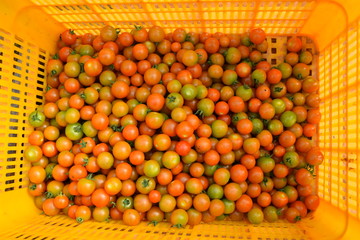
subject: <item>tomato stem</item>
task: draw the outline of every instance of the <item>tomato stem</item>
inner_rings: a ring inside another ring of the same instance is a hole
[[[134,147],[134,142],[129,140],[125,141],[132,147]]]
[[[149,186],[149,184],[150,180],[148,179],[144,179],[142,182],[142,186],[145,188]]]
[[[204,115],[204,112],[202,110],[198,109],[195,113],[195,115],[197,115],[201,117],[205,116]]]
[[[314,178],[316,177],[315,170],[315,166],[310,164],[307,164],[305,168],[306,169],[309,171]]]
[[[174,102],[176,99],[176,97],[174,96],[168,96],[167,98],[169,99],[170,103]]]
[[[281,87],[275,87],[274,91],[277,92],[281,92],[283,88]]]
[[[78,125],[74,126],[74,131],[77,132],[81,132],[82,130],[82,129],[81,125]]]
[[[178,228],[183,228],[183,225],[181,224],[176,224],[172,226]]]
[[[151,225],[151,224],[155,226],[158,224],[158,221],[151,221],[147,224],[150,225]]]
[[[45,196],[47,199],[52,198],[54,198],[55,197],[53,193],[49,192],[45,192]]]
[[[56,70],[51,70],[51,71],[50,75],[53,76],[58,73],[57,72]]]
[[[294,97],[289,95],[290,96],[287,96],[288,99],[292,101],[294,100]]]
[[[113,125],[110,126],[110,127],[113,131],[120,132],[121,132],[123,128],[119,126]]]
[[[50,173],[46,175],[46,180],[48,180],[52,178],[52,174]]]
[[[38,112],[36,111],[32,117],[32,120],[35,121],[40,121],[40,118],[38,116]]]
[[[250,89],[250,86],[246,84],[243,85],[244,89]]]
[[[87,144],[87,142],[86,142],[82,140],[81,140],[80,144],[79,142],[80,148],[85,148]]]
[[[262,182],[264,183],[264,186],[267,186],[268,179],[266,178],[264,178]]]
[[[123,201],[123,206],[126,207],[127,207],[131,205],[131,201],[128,199],[126,197]]]

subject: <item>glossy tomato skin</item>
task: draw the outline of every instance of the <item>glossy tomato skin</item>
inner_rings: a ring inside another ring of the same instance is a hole
[[[46,215],[51,216],[57,215],[60,211],[60,209],[56,208],[54,204],[54,199],[52,198],[48,199],[47,199],[43,202],[42,207],[42,209]]]
[[[76,35],[73,30],[69,29],[61,33],[60,37],[63,42],[67,45],[71,45],[75,43],[76,41],[76,37],[77,39]]]
[[[140,215],[137,210],[131,209],[126,209],[123,215],[123,220],[124,224],[131,226],[134,226],[139,224],[141,220]]]
[[[24,159],[30,162],[28,193],[33,196],[37,207],[52,216],[63,212],[80,223],[91,218],[100,222],[109,219],[122,220],[125,225],[134,226],[147,219],[153,225],[165,220],[177,228],[226,219],[245,220],[253,224],[276,221],[280,218],[292,223],[296,222],[318,208],[320,201],[314,190],[314,167],[322,163],[324,156],[314,141],[321,118],[319,90],[319,81],[312,76],[311,64],[315,59],[309,51],[302,50],[304,37],[291,36],[287,38],[283,62],[276,66],[264,59],[270,45],[263,30],[256,27],[243,34],[207,33],[188,32],[182,27],[168,33],[160,26],[145,27],[137,26],[129,32],[122,32],[111,26],[104,26],[96,36],[89,33],[79,36],[69,29],[61,33],[57,53],[46,65],[48,87],[44,95],[44,104],[28,115],[28,121],[35,131],[28,136],[30,145],[24,149]]]
[[[293,52],[297,52],[301,50],[302,46],[302,42],[300,38],[296,37],[292,37],[288,40],[287,45],[287,47],[288,51]]]
[[[249,38],[250,36],[250,41],[254,43],[255,44],[261,44],[265,39],[265,33],[262,29],[256,28],[258,29],[253,29],[250,31]]]
[[[32,125],[34,127],[39,127],[43,125],[45,121],[45,117],[44,113],[43,113],[39,111],[35,111],[30,114],[28,119],[31,126]]]

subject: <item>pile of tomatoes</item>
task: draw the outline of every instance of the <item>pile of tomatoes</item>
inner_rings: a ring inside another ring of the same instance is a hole
[[[284,58],[284,63],[272,67],[261,55],[269,49],[263,29],[255,29],[243,34],[202,33],[188,32],[180,28],[166,35],[162,27],[154,26],[149,29],[137,27],[130,32],[121,32],[110,26],[104,26],[97,37],[89,33],[78,37],[71,29],[63,32],[58,43],[58,52],[47,64],[47,87],[45,95],[45,104],[29,115],[29,122],[35,129],[29,136],[29,145],[24,152],[24,158],[33,164],[28,173],[30,181],[29,192],[34,197],[36,206],[46,214],[52,216],[62,213],[80,222],[92,219],[102,222],[111,218],[132,226],[146,220],[154,224],[166,220],[176,227],[181,227],[225,219],[238,220],[247,219],[250,223],[258,224],[265,220],[271,223],[283,217],[290,222],[296,222],[318,207],[319,199],[315,192],[314,170],[323,160],[323,155],[313,140],[321,116],[319,110],[318,81],[310,75],[311,53],[302,49],[302,40],[297,37],[289,38],[287,44],[288,53]]]

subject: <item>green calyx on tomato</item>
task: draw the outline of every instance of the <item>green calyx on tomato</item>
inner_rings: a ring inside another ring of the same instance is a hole
[[[208,98],[203,98],[205,99],[201,99],[197,104],[197,112],[196,110],[195,114],[200,116],[203,117],[207,117],[213,114],[215,107],[215,105],[213,101]]]
[[[284,89],[281,87],[275,87],[274,90],[274,92],[280,92]]]
[[[44,194],[47,200],[48,199],[56,197],[55,196],[53,193],[49,192],[45,192]]]
[[[110,127],[113,131],[118,132],[122,132],[122,131],[124,128],[124,126],[111,125]]]
[[[184,103],[184,99],[183,96],[178,93],[170,93],[167,97],[165,102],[166,106],[167,107],[171,110],[172,110],[178,107],[182,107]]]
[[[174,227],[180,229],[180,228],[184,228],[185,227],[181,224],[176,224],[171,227]]]
[[[256,69],[251,75],[251,77],[252,81],[256,84],[254,85],[262,84],[264,83],[266,79],[266,75],[265,71],[260,69]]]
[[[87,175],[86,178],[86,179],[90,180],[94,180],[93,175],[93,173],[91,173]],[[87,159],[86,158],[86,160],[87,160]]]
[[[150,221],[150,223],[149,221],[147,225],[151,225],[155,226],[160,222],[156,221]]]
[[[87,166],[89,161],[89,160],[90,159],[87,158],[83,159],[84,163],[83,166]]]
[[[134,25],[135,30],[140,30],[144,27],[141,26]]]
[[[83,135],[82,126],[80,123],[75,123],[71,124],[68,124],[65,129],[65,135],[71,140],[75,141],[81,139]]]
[[[127,209],[132,209],[134,206],[134,202],[132,197],[121,196],[121,198],[120,196],[116,202],[116,207],[119,211],[123,212]]]
[[[46,180],[52,179],[53,178],[52,173],[53,170],[56,165],[56,163],[49,163],[46,167],[45,169],[46,173]]]
[[[39,127],[43,125],[45,121],[45,117],[44,113],[43,113],[39,111],[36,110],[32,112],[29,116],[29,122],[31,126],[35,127]]]
[[[80,148],[85,148],[88,142],[81,140],[79,144],[80,146]]]
[[[290,168],[295,168],[299,163],[299,156],[296,152],[290,151],[291,152],[286,152],[283,157],[283,160],[284,164]]]
[[[59,59],[59,56],[56,52],[56,54],[52,56],[52,59]]]
[[[315,166],[310,164],[307,164],[305,168],[306,169],[310,172],[313,177],[316,177],[315,168]]]
[[[150,191],[155,189],[155,180],[152,178],[145,176],[141,176],[136,182],[136,187],[139,192],[143,194],[148,194]]]
[[[128,199],[126,197],[122,203],[124,207],[129,207],[131,205],[131,201]]]

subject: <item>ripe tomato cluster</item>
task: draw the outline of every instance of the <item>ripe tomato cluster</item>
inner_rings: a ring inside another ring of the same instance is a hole
[[[32,165],[29,171],[29,193],[34,196],[36,206],[50,216],[61,212],[80,222],[89,220],[104,221],[108,219],[122,220],[126,225],[136,225],[145,219],[155,224],[166,219],[177,227],[225,219],[239,220],[245,219],[257,225],[263,221],[273,222],[280,218],[295,222],[317,208],[320,200],[314,191],[314,167],[323,162],[323,156],[313,140],[321,116],[319,110],[318,81],[310,75],[309,65],[312,61],[312,53],[302,50],[302,41],[297,37],[290,37],[287,43],[288,52],[284,62],[273,68],[261,55],[269,49],[263,29],[255,29],[243,34],[201,33],[187,32],[180,27],[167,35],[161,27],[154,26],[149,29],[137,27],[130,32],[120,33],[111,26],[104,26],[97,37],[89,33],[79,36],[69,30],[62,33],[58,45],[59,51],[47,64],[47,90],[45,94],[45,104],[29,115],[29,122],[35,129],[29,136],[29,145],[23,155]]]

